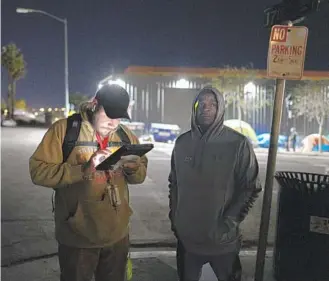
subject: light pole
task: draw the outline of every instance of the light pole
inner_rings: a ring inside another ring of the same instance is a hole
[[[42,14],[58,21],[64,24],[64,41],[65,61],[65,106],[66,112],[65,111],[66,118],[68,115],[70,110],[69,99],[69,90],[68,69],[68,34],[67,23],[67,19],[63,19],[46,12],[41,10],[30,9],[22,8],[17,8],[15,12],[20,13],[26,14],[27,13],[37,13]]]
[[[250,110],[250,106],[249,102],[251,98],[252,102],[252,126],[254,130],[255,128],[255,106],[256,90],[256,85],[252,82],[248,82],[244,87],[244,91],[245,95],[244,98],[246,99],[245,102],[245,113],[247,116],[246,120],[249,124],[249,114],[247,114],[247,111]]]

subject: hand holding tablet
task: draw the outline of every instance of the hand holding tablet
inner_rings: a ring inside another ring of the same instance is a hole
[[[129,145],[124,145],[119,149],[112,154],[108,156],[105,160],[98,165],[96,166],[96,170],[114,170],[118,168],[119,167],[126,165],[126,167],[133,166],[132,163],[136,163],[136,161],[140,161],[139,158],[147,153],[153,149],[154,145],[152,144],[133,144]]]

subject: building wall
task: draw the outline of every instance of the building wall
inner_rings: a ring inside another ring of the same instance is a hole
[[[125,87],[131,96],[135,103],[132,109],[132,120],[137,121],[144,122],[148,124],[153,122],[179,125],[183,131],[190,129],[190,117],[193,100],[200,89],[209,82],[209,80],[200,78],[189,78],[188,83],[179,86],[180,77],[154,76],[125,74],[118,77],[126,82]],[[242,119],[250,124],[255,130],[257,134],[270,132],[272,117],[274,97],[274,80],[263,80],[255,81],[256,87],[255,94],[248,102],[247,108],[243,112]],[[292,127],[296,127],[297,131],[300,135],[306,135],[318,132],[318,125],[316,121],[309,121],[305,116],[295,117],[289,121],[286,109],[284,106],[281,124],[281,134],[285,134]],[[238,119],[238,110],[235,104],[231,104],[227,106],[225,115],[226,119]],[[324,132],[329,135],[329,121],[328,117],[324,124]],[[287,93],[289,90],[289,83],[287,83]],[[265,102],[267,106],[260,106]]]
[[[193,100],[198,92],[206,82],[205,80],[196,79],[195,81],[190,81],[188,85],[181,88],[176,79],[168,77],[151,77],[143,76],[135,77],[131,75],[127,75],[123,76],[120,76],[120,79],[126,82],[124,86],[131,96],[135,103],[132,109],[132,120],[148,123],[157,122],[157,123],[176,124],[180,126],[184,130],[188,130],[190,126],[190,117]]]

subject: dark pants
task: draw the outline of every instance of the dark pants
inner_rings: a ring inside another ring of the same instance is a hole
[[[296,140],[292,140],[291,144],[292,142],[292,146],[294,153],[296,150]]]
[[[180,241],[178,241],[176,256],[177,260],[177,270],[180,281],[198,281],[201,277],[203,265],[209,263],[219,281],[241,281],[241,272],[242,270],[240,260],[237,252],[224,254],[217,256],[202,256],[187,252]]]
[[[129,249],[129,239],[127,237],[112,246],[104,248],[90,248],[86,249],[80,248],[74,248],[59,244],[59,261],[61,273],[60,280],[63,281],[91,281],[94,274],[96,281],[124,281],[125,279],[127,257]]]

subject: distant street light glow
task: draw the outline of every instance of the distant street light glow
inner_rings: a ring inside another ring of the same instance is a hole
[[[181,79],[177,81],[176,84],[175,88],[186,89],[190,88],[189,87],[189,81],[188,81],[185,79]]]

